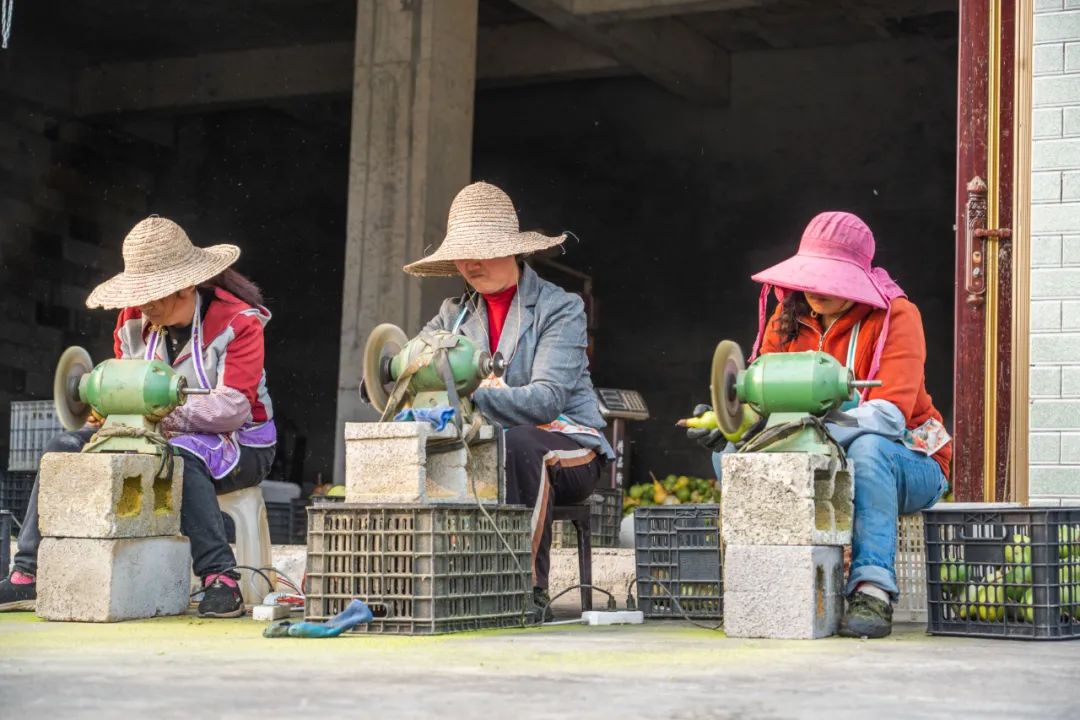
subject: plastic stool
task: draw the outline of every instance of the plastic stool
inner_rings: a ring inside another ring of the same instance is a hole
[[[591,505],[587,500],[586,504],[561,506],[555,506],[553,510],[553,520],[570,521],[576,530],[579,567],[579,583],[583,586],[580,590],[582,612],[592,610],[592,601],[591,540]]]
[[[237,564],[257,568],[272,567],[271,544],[267,514],[261,489],[255,486],[217,496],[221,511],[232,518],[236,535],[235,552]],[[260,604],[265,596],[276,589],[269,587],[263,578],[249,570],[239,570],[241,577],[239,587],[247,605]],[[276,586],[277,579],[273,572],[263,571]]]

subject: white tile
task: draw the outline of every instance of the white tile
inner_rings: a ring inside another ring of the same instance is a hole
[[[1080,172],[1074,171],[1069,172],[1063,172],[1061,180],[1061,199],[1066,202],[1080,200]]]
[[[1076,136],[1080,135],[1080,107],[1067,107],[1063,109],[1063,123],[1062,134],[1065,136]]]
[[[1030,469],[1029,482],[1030,492],[1034,495],[1075,495],[1080,494],[1080,465],[1069,466],[1047,467],[1035,466]]]
[[[1031,200],[1036,203],[1052,202],[1059,203],[1062,198],[1062,184],[1063,174],[1057,170],[1048,172],[1036,172],[1032,173],[1031,192]]]
[[[1062,238],[1062,265],[1075,265],[1080,264],[1080,235],[1067,235]]]
[[[1070,139],[1050,140],[1034,140],[1032,155],[1032,169],[1037,171],[1059,169],[1071,170],[1080,168],[1080,139]],[[1080,84],[1080,75],[1076,79]],[[1075,101],[1080,102],[1080,97]]]
[[[1031,360],[1032,365],[1070,364],[1080,361],[1080,333],[1032,333],[1030,346]]]
[[[1043,14],[1035,19],[1033,37],[1035,43],[1040,44],[1049,42],[1074,40],[1080,37],[1080,12],[1063,12],[1052,14]]]
[[[1057,138],[1062,135],[1063,125],[1063,108],[1045,108],[1033,111],[1033,136],[1035,139],[1046,138]]]
[[[1032,400],[1030,408],[1030,426],[1032,430],[1080,430],[1080,400],[1043,400]]]
[[[1060,267],[1062,263],[1062,237],[1058,235],[1048,235],[1046,236],[1036,236],[1031,238],[1031,262],[1033,267]]]
[[[1033,58],[1032,63],[1033,71],[1036,76],[1061,73],[1064,69],[1065,47],[1063,43],[1052,43],[1043,45],[1036,45],[1033,49]]]
[[[1032,397],[1043,397],[1060,398],[1062,391],[1062,368],[1058,366],[1034,366],[1029,369],[1029,392]]]
[[[1068,234],[1074,234],[1080,231],[1080,202],[1074,202],[1055,205],[1033,205],[1031,212],[1031,231],[1033,235]]]
[[[1060,322],[1062,330],[1080,330],[1080,301],[1064,301],[1062,304]]]
[[[1035,7],[1034,9],[1036,13],[1050,13],[1059,11],[1063,9],[1063,0],[1035,0]]]
[[[1057,298],[1080,299],[1080,269],[1072,268],[1037,268],[1032,270],[1031,295],[1032,299],[1046,299]]]
[[[1028,455],[1030,462],[1034,464],[1056,464],[1060,462],[1061,434],[1057,433],[1034,433],[1030,435]]]
[[[1062,329],[1062,301],[1034,301],[1031,305],[1030,330],[1036,332],[1058,331]],[[1080,318],[1077,318],[1077,328],[1080,329]]]
[[[1080,464],[1080,434],[1076,433],[1063,433],[1060,437],[1060,463],[1076,463]]]
[[[1074,366],[1065,366],[1061,368],[1060,389],[1060,396],[1063,398],[1080,397],[1080,365]]]
[[[1064,53],[1064,68],[1065,72],[1074,73],[1080,71],[1080,42],[1065,44]]]

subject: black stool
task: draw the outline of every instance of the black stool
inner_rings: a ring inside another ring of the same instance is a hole
[[[7,509],[0,512],[0,577],[7,577],[11,558],[10,554],[11,544],[11,536],[13,524],[13,516]]]
[[[553,510],[553,520],[570,521],[576,530],[579,567],[579,582],[582,586],[580,590],[582,612],[592,610],[592,599],[591,542],[591,503],[587,500],[585,504],[577,505],[555,506]]]

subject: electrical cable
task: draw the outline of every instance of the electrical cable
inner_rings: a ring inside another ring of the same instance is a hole
[[[700,628],[712,631],[718,631],[722,629],[723,625],[721,614],[721,622],[714,626],[705,625],[690,617],[682,607],[677,597],[669,590],[666,582],[645,575],[645,576],[636,576],[630,580],[627,586],[627,606],[630,610],[635,604],[632,594],[631,588],[637,581],[642,580],[646,582],[650,582],[660,587],[663,591],[672,601],[679,614],[687,621]]]
[[[576,584],[566,588],[550,598],[546,604],[541,608],[540,615],[541,620],[554,602],[557,599],[576,589],[580,589],[587,588],[592,591],[598,591],[608,597],[607,610],[612,611],[617,610],[617,602],[615,596],[610,592],[600,587],[589,584]],[[566,624],[563,622],[553,623],[551,622],[545,623],[540,621],[539,625]],[[573,622],[581,622],[579,620]]]

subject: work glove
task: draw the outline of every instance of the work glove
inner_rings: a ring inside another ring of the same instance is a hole
[[[718,428],[688,428],[686,432],[687,438],[696,442],[711,452],[720,452],[726,445],[728,441]],[[698,404],[694,409],[692,413],[692,417],[698,417],[702,414],[712,410],[711,405],[703,404]]]

